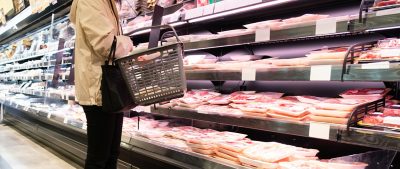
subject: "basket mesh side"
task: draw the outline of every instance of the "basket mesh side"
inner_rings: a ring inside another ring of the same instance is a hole
[[[180,45],[173,45],[172,48],[168,48],[158,52],[162,53],[161,56],[148,62],[144,64],[140,63],[132,58],[136,58],[132,56],[127,60],[120,63],[120,67],[124,75],[125,73],[126,82],[131,91],[130,91],[136,103],[140,105],[148,105],[165,101],[179,97],[183,96],[185,88],[183,68],[181,50],[179,50]]]

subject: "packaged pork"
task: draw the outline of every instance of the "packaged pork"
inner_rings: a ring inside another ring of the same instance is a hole
[[[298,99],[297,100],[303,103],[312,104],[317,104],[326,100],[330,98],[319,97],[313,96],[294,96]]]
[[[316,105],[316,107],[320,109],[335,110],[351,111],[357,107],[358,106],[366,103],[371,101],[372,100],[356,99],[349,99],[335,98],[331,98],[333,99],[328,99]]]
[[[343,60],[346,55],[348,48],[346,47],[338,47],[336,48],[325,48],[318,50],[313,51],[306,55],[308,59],[313,60],[320,60],[329,59],[327,60],[334,59],[338,59],[343,61]]]
[[[277,99],[283,96],[284,94],[285,93],[271,92],[260,92],[262,93],[248,94],[237,94],[230,99],[233,103],[243,104],[253,102],[262,102],[262,100],[266,100],[269,102],[270,100]]]
[[[364,88],[362,89],[354,89],[348,90],[340,94],[341,97],[348,99],[366,99],[377,100],[382,98],[386,96],[390,90],[391,89],[385,88]]]
[[[310,108],[308,111],[313,115],[316,116],[332,117],[341,118],[348,118],[350,115],[352,111],[346,110],[348,111],[338,110],[327,110],[314,108]]]
[[[218,105],[227,105],[231,102],[230,100],[231,96],[229,95],[220,95],[222,96],[218,96],[211,99],[207,101],[209,104]]]
[[[400,5],[400,1],[398,0],[375,0],[374,7],[382,7],[389,6]]]
[[[303,117],[308,114],[308,110],[310,107],[309,105],[300,103],[296,103],[288,101],[282,101],[272,104],[269,108],[269,110],[271,113],[278,114],[291,117]]]

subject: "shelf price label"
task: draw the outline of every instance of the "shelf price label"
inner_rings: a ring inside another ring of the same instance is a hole
[[[169,22],[170,22],[170,23],[179,21],[181,14],[180,12],[176,12],[172,14],[171,14]]]
[[[52,114],[53,113],[48,112],[50,113],[47,113],[47,118],[50,119]]]
[[[190,19],[199,17],[203,15],[203,9],[201,6],[200,8],[196,8],[188,10],[185,15],[185,20],[189,20]]]
[[[82,129],[85,130],[87,130],[87,123],[85,121],[82,125]]]
[[[63,123],[65,124],[68,123],[68,117],[64,117]]]
[[[321,19],[316,21],[316,30],[315,35],[322,35],[336,33],[337,29],[337,25],[336,24],[337,22],[335,18],[327,18],[325,19]]]
[[[242,81],[255,81],[256,79],[256,68],[252,68],[250,67],[248,68],[242,68]]]
[[[214,13],[214,10],[215,4],[209,4],[211,5],[207,5],[203,7],[203,15],[210,15]]]
[[[309,137],[322,139],[329,140],[330,132],[330,125],[328,124],[322,123],[318,123],[310,122],[309,129]]]
[[[255,33],[255,42],[260,42],[269,41],[270,39],[270,35],[271,31],[269,27],[268,28],[262,29],[257,29]]]
[[[390,67],[390,62],[375,62],[377,63],[373,63],[361,64],[361,69],[389,69]]]
[[[376,12],[376,16],[383,16],[388,15],[399,14],[400,12],[400,8],[391,8],[393,9],[380,10]]]
[[[315,66],[311,66],[310,75],[310,81],[330,81],[331,79],[331,74],[332,66],[330,65],[317,65]]]

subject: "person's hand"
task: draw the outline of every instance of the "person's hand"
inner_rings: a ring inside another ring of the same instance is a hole
[[[126,56],[133,51],[134,48],[132,40],[127,36],[117,36],[117,43],[115,55],[116,59],[121,58]]]

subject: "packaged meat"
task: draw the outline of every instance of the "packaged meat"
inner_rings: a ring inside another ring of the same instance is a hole
[[[400,105],[391,105],[393,106],[388,106],[384,108],[383,112],[383,116],[391,116],[400,117]]]
[[[253,102],[263,102],[261,101],[266,100],[270,101],[272,99],[277,99],[283,96],[284,95],[283,93],[273,92],[260,92],[262,93],[250,94],[237,94],[230,99],[233,103],[243,104]]]
[[[254,30],[261,29],[270,28],[272,30],[278,30],[280,29],[280,25],[284,24],[282,23],[280,19],[275,19],[277,20],[271,20],[265,21],[254,23],[248,24],[243,26],[246,27],[248,29]]]
[[[383,120],[383,125],[390,127],[394,127],[399,128],[400,126],[400,117],[388,116],[386,117],[384,117]]]
[[[217,147],[213,144],[195,144],[187,142],[186,144],[191,148],[200,149],[206,150],[211,149],[213,150]]]
[[[311,59],[309,60],[308,61],[308,62],[310,66],[317,65],[342,65],[344,60],[345,59],[320,59],[314,60],[316,59]]]
[[[263,103],[251,102],[253,103],[248,103],[243,105],[238,108],[241,110],[247,112],[255,113],[259,113],[266,114],[269,109],[269,107],[272,105]]]
[[[244,149],[249,147],[250,145],[255,144],[251,141],[225,141],[227,142],[222,142],[217,144],[218,146],[219,147],[223,149],[227,149],[226,150],[238,153],[241,153]]]
[[[308,59],[312,60],[329,59],[341,59],[343,60],[347,52],[348,48],[346,47],[338,47],[340,48],[326,49],[326,48],[324,49],[313,51],[306,55]]]
[[[191,148],[192,151],[198,153],[206,155],[210,155],[214,154],[214,150],[209,150],[201,149]]]
[[[308,149],[299,147],[295,147],[294,150],[295,151],[294,154],[299,156],[310,157],[315,157],[319,152],[319,150],[315,149]]]
[[[347,124],[348,120],[348,118],[342,118],[332,117],[318,116],[312,115],[308,115],[307,119],[311,120],[309,121],[322,122],[328,123],[341,124]]]
[[[217,156],[231,161],[238,162],[239,162],[239,159],[236,157],[231,156],[227,154],[221,152],[217,150],[214,150],[214,152]]]
[[[272,59],[268,60],[270,61],[272,65],[279,66],[308,66],[309,64],[309,62],[307,58],[303,57],[302,58],[298,58],[284,59]]]
[[[400,4],[400,1],[396,0],[375,0],[374,7],[382,7],[392,5]]]
[[[262,118],[266,118],[267,116],[267,114],[265,113],[249,112],[245,112],[244,110],[243,114],[244,112],[244,115],[252,117]]]
[[[273,163],[265,162],[258,160],[253,159],[245,157],[246,156],[238,156],[240,162],[246,166],[246,165],[253,168],[268,169],[277,169],[279,167],[277,163]]]
[[[272,163],[277,162],[283,159],[285,159],[291,156],[294,152],[293,148],[289,146],[283,144],[272,142],[263,142],[265,143],[256,144],[249,147],[243,150],[243,156],[244,156],[251,159],[258,160],[264,162]]]
[[[356,89],[348,90],[340,94],[341,97],[348,99],[368,99],[375,100],[383,98],[389,91],[390,93],[390,89],[380,88],[365,88],[363,89]]]
[[[178,102],[177,105],[181,107],[191,108],[194,109],[202,105],[207,104],[206,102],[201,102],[194,104],[195,103],[191,104],[188,104],[180,102]]]
[[[309,113],[316,116],[334,117],[342,118],[346,118],[349,117],[352,111],[333,110],[327,110],[321,109],[311,108],[307,111],[311,112]]]
[[[305,104],[289,102],[283,102],[279,103],[276,103],[269,107],[270,112],[275,114],[279,114],[287,116],[296,117],[300,117],[304,116],[309,113],[308,112],[309,106]]]
[[[374,125],[379,125],[383,124],[383,120],[384,118],[381,113],[377,114],[379,113],[373,113],[375,114],[371,114],[365,115],[362,121],[363,124]]]
[[[229,95],[220,95],[222,96],[218,96],[211,99],[207,101],[209,103],[215,105],[227,105],[231,102],[230,101],[231,96]]]
[[[255,55],[234,55],[229,57],[232,59],[230,60],[243,62],[249,61],[262,59],[261,58],[264,56]]]
[[[242,153],[240,153],[232,151],[219,147],[217,150],[220,152],[236,158]]]
[[[302,120],[306,119],[307,116],[302,116],[298,117],[288,116],[283,115],[270,112],[269,112],[266,114],[270,117],[280,119],[286,120],[299,121],[304,121]]]
[[[354,99],[345,99],[335,98],[333,99],[328,99],[323,102],[319,103],[316,107],[321,109],[336,110],[352,111],[353,109],[362,104],[364,104],[372,100]]]
[[[290,156],[288,161],[290,162],[291,161],[306,160],[317,160],[320,158],[313,156],[315,157],[310,157],[298,155],[294,155]]]
[[[300,102],[304,103],[313,104],[317,104],[328,99],[328,98],[319,97],[313,96],[296,96],[296,97]]]

